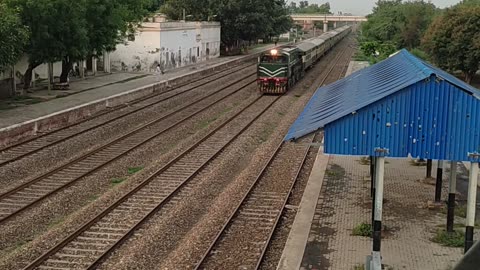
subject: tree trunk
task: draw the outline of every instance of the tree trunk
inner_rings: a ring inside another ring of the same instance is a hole
[[[465,82],[469,84],[471,84],[472,81],[474,76],[475,76],[476,72],[464,72],[465,78]]]
[[[27,70],[25,71],[24,78],[24,83],[23,90],[29,90],[32,80],[32,73],[35,68],[41,64],[35,63],[29,63]],[[22,95],[25,94],[24,91],[23,91]]]
[[[69,73],[73,66],[73,64],[68,57],[65,57],[62,61],[62,71],[60,77],[60,83],[67,83],[68,81],[68,77]]]

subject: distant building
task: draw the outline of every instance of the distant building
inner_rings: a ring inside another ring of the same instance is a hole
[[[110,57],[112,71],[153,72],[159,63],[163,70],[173,69],[220,56],[220,41],[221,27],[219,22],[185,22],[181,21],[171,22],[166,22],[165,17],[157,16],[150,21],[142,23],[136,34],[129,37],[125,44],[119,44],[114,52],[111,52]]]

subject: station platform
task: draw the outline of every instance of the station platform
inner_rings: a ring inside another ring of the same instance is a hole
[[[372,199],[370,195],[371,180],[369,159],[360,157],[326,155],[321,148],[317,156],[300,205],[277,269],[278,270],[308,270],[312,269],[339,270],[351,270],[364,269],[366,258],[372,251],[372,238],[354,235],[354,228],[359,228],[363,224],[371,224],[372,214]],[[446,226],[446,210],[433,207],[430,202],[435,200],[435,181],[425,181],[426,168],[418,165],[408,159],[387,159],[385,166],[385,191],[383,216],[382,249],[383,263],[387,269],[437,270],[450,269],[459,261],[463,254],[463,247],[447,247],[432,241],[435,234]],[[463,164],[459,164],[457,170],[457,183],[458,201],[466,200],[468,181],[468,170]],[[443,172],[443,189],[442,200],[446,200],[448,193],[448,167]],[[363,62],[351,62],[346,76],[368,65]],[[455,217],[456,228],[464,233],[465,218]],[[477,227],[474,239],[478,240],[480,236]],[[432,171],[436,172],[435,161]]]
[[[164,74],[115,73],[71,82],[69,91],[52,90],[50,96],[47,90],[37,91],[28,95],[46,101],[0,111],[0,146],[7,144],[22,137],[34,134],[38,131],[46,130],[73,122],[109,107],[122,104],[149,94],[162,88],[193,79],[200,78],[211,71],[218,71],[229,66],[234,66],[238,63],[254,56],[260,52],[274,47],[272,44],[250,49],[247,55],[228,57],[222,57],[168,71]]]

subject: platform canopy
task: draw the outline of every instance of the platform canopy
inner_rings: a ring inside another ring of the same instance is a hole
[[[469,161],[477,161],[480,150],[480,91],[449,74],[415,57],[406,50],[402,50],[393,56],[377,64],[356,72],[345,78],[327,86],[318,89],[306,106],[304,110],[289,130],[285,140],[294,140],[321,129],[325,130],[325,153],[348,155],[370,155],[374,156],[385,155],[392,157],[415,157],[444,160]]]

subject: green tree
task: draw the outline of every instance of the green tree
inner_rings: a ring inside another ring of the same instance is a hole
[[[8,1],[8,5],[19,10],[22,24],[32,31],[25,51],[29,57],[29,65],[24,76],[24,89],[29,88],[31,82],[33,69],[43,63],[62,61],[62,73],[60,77],[60,82],[66,82],[74,61],[83,60],[88,56],[99,54],[105,51],[113,50],[118,43],[130,32],[134,31],[136,25],[150,10],[154,10],[156,5],[162,3],[155,0],[34,0],[3,0]]]
[[[284,0],[185,0],[167,0],[165,4],[161,9],[170,19],[178,20],[182,18],[184,9],[186,11],[186,15],[195,20],[207,20],[215,15],[215,20],[221,22],[222,28],[222,42],[225,46],[230,47],[236,44],[240,41],[253,41],[262,38],[269,38],[288,31],[292,25],[291,19],[288,15],[288,9]]]
[[[466,83],[470,83],[475,73],[479,70],[480,56],[480,22],[480,6],[467,4],[468,5],[460,5],[454,8],[447,10],[442,16],[437,18],[430,26],[423,40],[423,45],[433,61],[439,66],[452,72],[460,70],[464,73]]]
[[[21,21],[17,11],[8,7],[5,3],[0,3],[0,71],[3,71],[5,68],[15,64],[21,56],[25,48],[28,38],[29,32],[27,28],[21,24]]]
[[[83,60],[88,56],[97,56],[106,51],[113,51],[118,43],[124,41],[128,34],[134,32],[137,24],[152,10],[158,9],[159,5],[164,1],[150,0],[86,0],[85,24],[87,35],[87,47],[86,54],[80,55],[67,55],[63,60],[61,81],[65,82],[69,72],[72,68],[73,62]]]
[[[299,5],[298,9],[297,6],[295,2],[291,2],[289,8],[291,13],[301,13],[316,14],[314,13],[323,14],[331,14],[330,7],[330,3],[328,2],[325,3],[320,5],[316,4],[309,4],[308,1],[301,1],[300,0]]]
[[[367,43],[363,48],[368,48],[364,53],[370,52],[373,45],[373,51],[380,53],[376,56],[376,61],[381,60],[387,57],[396,50],[405,47],[411,50],[420,46],[422,37],[434,18],[438,15],[438,10],[433,4],[423,1],[403,2],[400,0],[381,0],[377,2],[372,14],[368,15],[368,21],[362,24],[360,43]],[[370,53],[365,55],[372,56]]]
[[[31,82],[33,69],[43,63],[61,61],[66,57],[79,57],[86,54],[87,46],[87,36],[85,16],[86,0],[12,0],[8,3],[12,6],[19,8],[22,23],[29,28],[31,33],[29,41],[25,51],[29,57],[29,64],[24,76],[24,89],[28,89]]]

